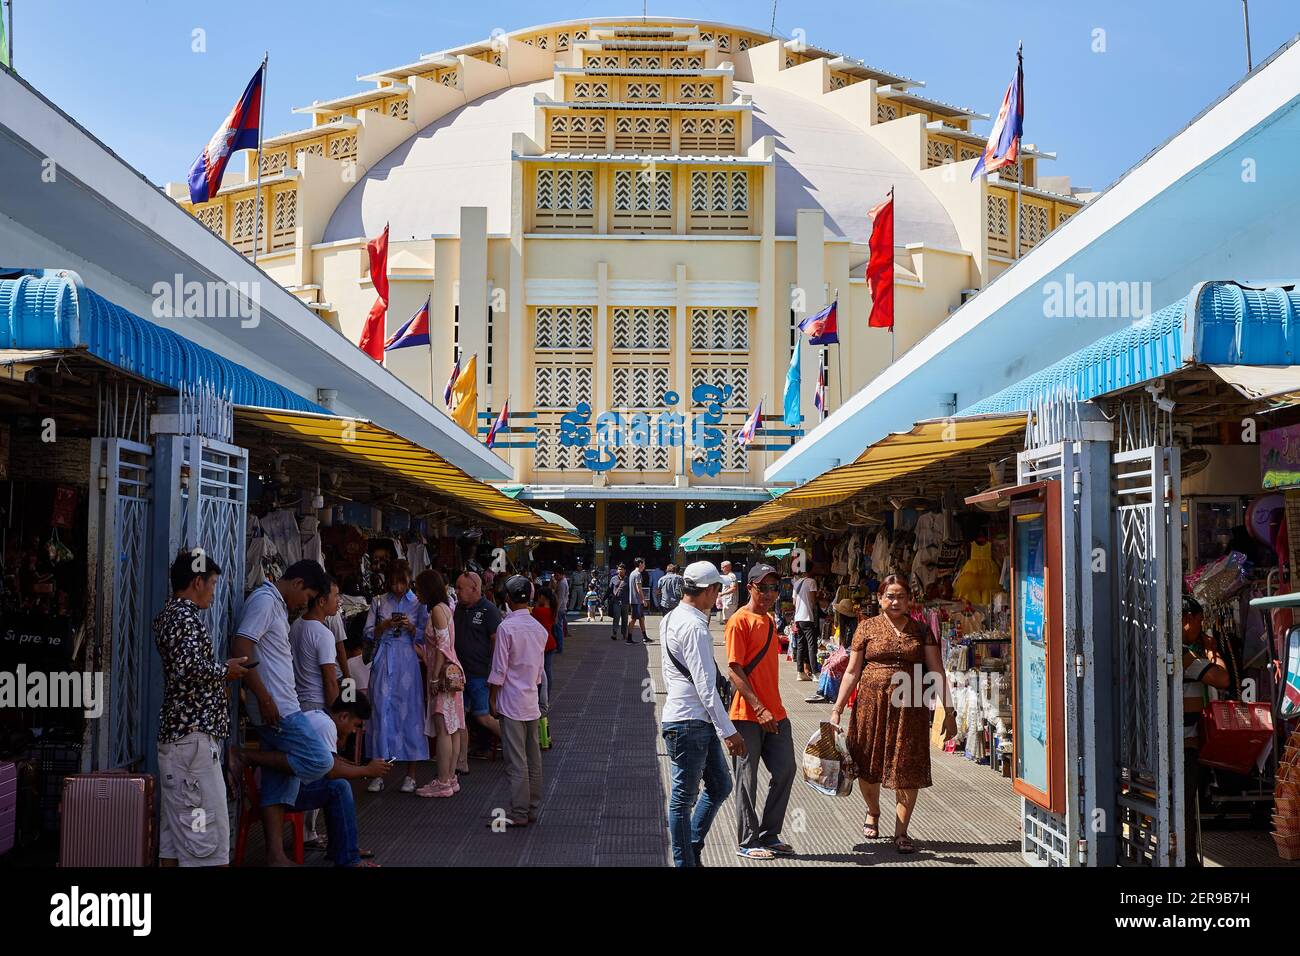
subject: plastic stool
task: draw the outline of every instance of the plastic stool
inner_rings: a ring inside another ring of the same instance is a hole
[[[245,767],[243,774],[244,806],[240,818],[233,866],[243,866],[248,833],[260,810],[260,794],[252,767]],[[293,840],[293,858],[295,863],[302,866],[305,858],[304,811],[286,811],[283,818],[292,826]]]

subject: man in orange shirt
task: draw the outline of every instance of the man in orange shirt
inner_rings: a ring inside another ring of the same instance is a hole
[[[775,568],[759,563],[748,572],[748,603],[736,611],[727,622],[725,633],[729,676],[736,691],[728,715],[745,743],[745,755],[734,759],[734,772],[738,785],[738,855],[749,859],[768,860],[778,855],[794,855],[794,849],[780,838],[796,768],[791,724],[782,705],[779,690],[779,645],[771,612],[779,594],[779,575]],[[761,821],[756,810],[759,761],[769,771],[770,779]]]

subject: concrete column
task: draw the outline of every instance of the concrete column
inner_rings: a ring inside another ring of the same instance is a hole
[[[493,314],[496,336],[494,354],[508,363],[508,388],[516,409],[534,408],[531,391],[525,387],[525,358],[531,368],[531,349],[525,326],[527,311],[524,288],[524,163],[515,162],[512,172],[511,217],[510,245],[507,260],[508,275],[505,279],[506,295],[497,299],[504,299],[505,315]],[[532,474],[532,455],[524,449],[511,449],[507,456],[514,468],[515,478],[521,478],[525,460]],[[500,331],[509,329],[503,343],[500,339]]]
[[[593,410],[593,424],[595,414],[611,407],[609,355],[611,355],[610,334],[608,323],[609,291],[609,263],[602,261],[597,264],[597,300],[593,319],[595,323],[594,350],[595,363],[592,400]]]
[[[673,346],[673,362],[672,381],[680,399],[676,409],[688,422],[691,407],[690,392],[689,364],[690,346],[688,320],[688,273],[686,264],[678,264],[675,269],[676,287],[676,307]],[[689,433],[684,429],[684,443],[678,450],[676,466],[677,474],[675,484],[679,487],[690,486],[690,460]]]
[[[607,559],[606,541],[607,533],[606,522],[607,518],[606,501],[598,499],[595,503],[594,561],[593,566],[605,566]]]
[[[470,356],[477,355],[479,400],[480,409],[489,402],[500,405],[486,386],[487,374],[487,220],[487,207],[462,207],[460,221],[459,256],[459,320],[462,366],[468,362]]]
[[[751,403],[764,394],[771,395],[774,382],[775,351],[780,352],[779,344],[788,338],[779,332],[788,315],[788,303],[783,290],[779,293],[775,286],[776,266],[776,215],[775,166],[757,168],[752,176],[756,194],[761,191],[761,202],[758,209],[760,242],[758,248],[757,272],[759,280],[759,294],[754,333],[755,340],[752,352],[754,358]],[[767,454],[749,455],[751,482],[762,477],[760,468],[772,457]],[[774,399],[769,398],[769,409]]]
[[[796,281],[798,289],[802,290],[805,308],[795,314],[797,322],[827,305],[825,282],[826,274],[824,232],[824,212],[820,209],[810,210],[802,209],[797,211],[796,240]],[[801,411],[806,429],[816,424],[813,400],[816,383],[816,366],[819,359],[819,350],[807,347],[805,342],[802,356]],[[788,366],[790,353],[788,336],[781,336],[785,352],[784,361],[777,367],[783,372]],[[830,360],[834,364],[835,356],[831,354]],[[783,374],[779,385],[784,386]]]

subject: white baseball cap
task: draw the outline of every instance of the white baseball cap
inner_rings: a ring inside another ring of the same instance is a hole
[[[683,575],[685,585],[693,588],[704,589],[721,582],[721,577],[719,571],[710,561],[698,561],[686,566]]]

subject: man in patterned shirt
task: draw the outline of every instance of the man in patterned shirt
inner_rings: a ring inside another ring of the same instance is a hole
[[[226,866],[230,839],[225,782],[221,762],[221,746],[229,731],[227,684],[243,676],[245,656],[221,662],[214,658],[213,647],[199,612],[211,606],[221,568],[198,548],[180,552],[169,573],[173,596],[154,621],[154,633],[163,668],[164,694],[158,734],[158,762],[161,787],[159,841],[161,866]]]

